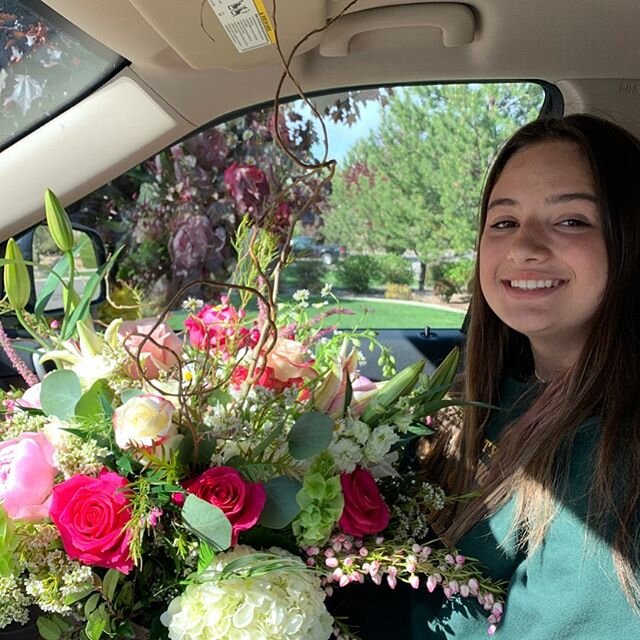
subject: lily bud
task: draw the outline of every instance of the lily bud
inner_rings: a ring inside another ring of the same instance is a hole
[[[67,252],[73,249],[74,243],[73,230],[68,215],[55,194],[48,188],[45,194],[45,210],[47,223],[50,235],[58,248],[63,252]]]
[[[23,310],[29,300],[31,292],[31,284],[29,274],[21,251],[18,245],[12,237],[8,241],[5,254],[5,259],[12,261],[4,265],[4,286],[6,294],[12,307],[17,310]]]

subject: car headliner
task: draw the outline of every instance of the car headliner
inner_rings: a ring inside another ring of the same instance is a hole
[[[237,53],[205,0],[47,0],[49,7],[131,62],[105,86],[0,153],[0,239],[31,225],[43,217],[42,197],[46,187],[54,189],[66,204],[78,199],[178,139],[222,116],[273,99],[282,68],[274,45],[246,53]],[[335,29],[316,34],[302,45],[291,67],[306,92],[357,86],[425,81],[537,79],[555,83],[562,95],[566,112],[587,111],[613,119],[640,135],[640,3],[635,0],[562,0],[476,0],[464,6],[471,10],[472,42],[458,46],[443,46],[443,31],[433,27],[416,26],[431,9],[423,5],[447,5],[410,0],[359,0],[349,12],[369,12],[356,17],[346,55],[332,55],[344,45]],[[283,50],[287,53],[304,34],[321,27],[348,4],[347,0],[277,0],[277,27]],[[372,12],[398,9],[401,4],[405,23],[397,14]],[[263,0],[268,13],[273,17],[273,0]],[[291,83],[286,83],[284,95],[293,93]]]

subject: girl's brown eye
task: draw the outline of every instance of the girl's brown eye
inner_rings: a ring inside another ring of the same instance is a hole
[[[503,221],[498,221],[490,225],[490,228],[499,230],[502,229],[507,229],[516,226],[516,222],[509,220],[501,220]]]

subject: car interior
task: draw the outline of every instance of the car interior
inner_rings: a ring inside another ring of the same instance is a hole
[[[4,241],[40,223],[44,219],[43,194],[50,187],[65,205],[70,205],[174,143],[202,129],[229,120],[258,105],[271,105],[283,75],[283,61],[289,64],[291,74],[282,85],[281,100],[299,98],[296,84],[321,104],[323,94],[398,85],[503,82],[540,82],[546,91],[540,113],[589,112],[612,120],[640,135],[640,54],[636,27],[640,22],[640,4],[635,0],[565,0],[556,4],[542,0],[474,0],[466,3],[414,0],[193,0],[86,0],[0,1],[0,17],[30,10],[68,35],[84,50],[85,62],[77,64],[76,87],[63,91],[59,103],[47,103],[32,117],[24,115],[34,92],[50,91],[53,81],[31,85],[18,73],[23,50],[12,40],[1,41],[0,94],[4,111],[0,121],[0,240]],[[463,336],[463,330],[420,326],[414,329],[386,328],[379,336],[392,349],[399,364],[413,360],[417,352],[437,364]],[[38,33],[25,34],[26,42],[37,41]],[[54,63],[40,59],[40,72]],[[81,55],[72,49],[72,62]]]

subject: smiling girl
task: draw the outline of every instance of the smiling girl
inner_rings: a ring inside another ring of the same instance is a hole
[[[467,407],[460,430],[442,440],[446,456],[443,477],[450,493],[477,491],[480,497],[459,505],[440,532],[465,555],[480,559],[493,577],[509,582],[505,611],[496,636],[508,640],[545,639],[640,638],[639,596],[640,538],[640,261],[640,142],[618,126],[591,116],[577,115],[533,122],[516,133],[502,149],[488,177],[481,207],[481,231],[465,358],[465,396],[499,408]],[[411,610],[411,638],[486,638],[486,612],[471,598],[436,601],[424,592],[414,592]]]

